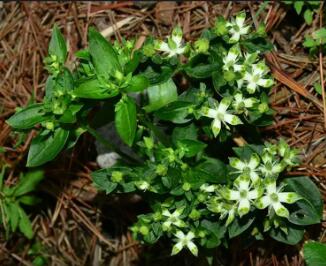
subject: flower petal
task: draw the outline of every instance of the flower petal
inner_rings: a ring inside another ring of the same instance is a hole
[[[269,196],[263,196],[263,197],[257,200],[255,205],[257,205],[255,206],[259,209],[264,209],[271,204],[271,201]]]
[[[231,98],[229,97],[224,97],[221,101],[218,107],[218,111],[219,113],[223,113],[224,114],[229,106],[230,106],[231,102]]]
[[[187,244],[187,246],[190,251],[194,256],[198,256],[198,249],[196,245],[191,241],[190,240]]]
[[[250,178],[255,185],[256,182],[257,184],[260,179],[258,174],[256,174],[258,173],[254,171],[250,171]]]
[[[250,203],[248,199],[242,199],[239,201],[238,212],[240,216],[240,217],[248,213],[250,209]]]
[[[178,254],[183,248],[183,246],[181,242],[178,242],[173,246],[171,254],[172,256]]]
[[[258,154],[254,153],[253,153],[250,158],[249,163],[248,165],[250,169],[256,169],[260,162],[260,158]]]
[[[241,171],[246,167],[246,164],[239,159],[240,158],[231,157],[230,159],[229,157],[230,164],[232,167]]]
[[[238,117],[234,115],[229,114],[225,114],[224,117],[224,121],[232,125],[236,125],[243,124],[239,117]]]
[[[289,216],[289,212],[280,202],[276,202],[272,204],[273,207],[277,215],[283,217],[288,218]]]
[[[216,137],[219,133],[221,129],[221,121],[219,119],[215,118],[212,122],[211,126],[214,137]]]
[[[266,184],[265,187],[268,194],[276,193],[276,183],[275,179],[268,179],[270,180],[266,180]]]
[[[296,193],[292,192],[281,192],[283,193],[278,193],[279,200],[280,202],[284,202],[290,204],[291,204],[303,198]]]

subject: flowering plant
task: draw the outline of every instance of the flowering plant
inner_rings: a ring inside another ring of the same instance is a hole
[[[120,155],[119,160],[112,166],[92,173],[95,187],[106,193],[138,193],[149,202],[150,212],[140,215],[131,229],[136,239],[152,244],[164,236],[173,240],[172,255],[179,253],[183,249],[188,249],[197,257],[200,248],[214,248],[241,234],[245,238],[261,239],[267,235],[279,241],[293,245],[302,239],[305,225],[317,223],[321,220],[322,203],[318,188],[306,177],[284,178],[284,171],[298,164],[297,151],[289,147],[284,140],[274,144],[262,142],[255,127],[271,124],[273,112],[268,105],[268,92],[273,83],[268,67],[262,58],[262,53],[270,49],[263,26],[259,26],[257,31],[253,31],[244,13],[240,13],[229,21],[219,17],[213,28],[204,31],[196,42],[184,42],[181,27],[176,27],[166,40],[147,39],[141,48],[136,49],[134,40],[112,44],[91,27],[89,31],[89,47],[76,53],[79,62],[73,72],[64,65],[67,55],[66,44],[58,28],[54,28],[49,50],[49,57],[44,61],[50,74],[46,84],[46,91],[43,103],[37,103],[20,110],[7,121],[15,130],[28,130],[37,125],[38,135],[32,141],[27,160],[28,167],[39,166],[55,158],[61,150],[73,147],[82,133],[88,131]],[[106,113],[99,111],[98,116],[107,123],[114,121],[116,135],[125,145],[99,137],[92,119],[89,113],[95,107],[102,108]],[[241,134],[256,144],[232,148],[232,138]]]

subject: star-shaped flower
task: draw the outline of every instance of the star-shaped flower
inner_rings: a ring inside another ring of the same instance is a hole
[[[238,213],[241,217],[246,214],[250,211],[251,202],[252,202],[261,196],[263,193],[262,189],[258,188],[252,186],[250,179],[248,176],[242,175],[237,178],[234,183],[234,189],[226,189],[222,192],[222,196],[226,199],[232,201],[236,201],[238,206],[237,209]]]
[[[244,12],[237,14],[236,19],[229,22],[225,25],[228,27],[229,31],[230,34],[231,32],[231,37],[229,41],[230,43],[234,43],[239,41],[241,36],[246,34],[249,32],[250,26],[245,26],[245,22],[246,16]]]
[[[247,89],[248,93],[252,94],[256,91],[259,86],[267,88],[273,85],[273,80],[264,78],[265,75],[268,71],[267,66],[263,63],[259,63],[257,64],[253,64],[251,68],[251,71],[246,71],[244,75],[242,80],[246,82]]]
[[[193,240],[195,237],[194,233],[192,232],[191,231],[186,234],[185,234],[181,231],[177,231],[175,235],[177,238],[177,243],[173,246],[171,255],[175,255],[181,251],[184,247],[187,247],[194,256],[197,256],[198,254],[198,249],[196,245],[194,244]]]
[[[277,188],[276,185],[276,180],[274,179],[268,179],[267,181],[266,179],[266,184],[265,189],[266,191],[264,196],[257,200],[256,205],[256,207],[260,209],[264,209],[269,206],[269,211],[274,210],[277,216],[288,218],[289,216],[289,212],[286,207],[281,203],[284,203],[291,204],[301,199],[301,197],[297,194],[293,192],[281,192],[283,187],[284,186],[281,186]]]
[[[177,27],[173,29],[172,34],[169,38],[168,36],[168,41],[166,42],[162,41],[158,41],[155,46],[156,49],[167,54],[168,56],[166,57],[172,57],[176,55],[179,55],[184,53],[186,48],[185,46],[182,46],[182,35],[183,35],[182,31],[180,27]]]
[[[254,104],[258,102],[258,100],[257,99],[252,97],[248,98],[244,98],[242,94],[240,93],[238,93],[234,95],[234,99],[232,105],[234,109],[235,109],[238,114],[245,112],[247,108],[252,108]]]
[[[162,226],[165,231],[170,229],[170,227],[172,224],[178,227],[184,227],[185,225],[184,221],[181,220],[180,217],[183,212],[183,209],[179,209],[181,208],[177,209],[172,213],[168,210],[167,209],[163,210],[162,215],[166,217],[167,217],[167,219],[163,224]]]
[[[214,119],[212,122],[211,127],[214,135],[215,137],[220,133],[222,122],[226,127],[228,130],[229,128],[227,124],[235,125],[242,124],[242,121],[237,116],[227,112],[227,110],[231,103],[231,98],[225,97],[225,99],[224,97],[218,105],[218,101],[214,101],[214,108],[203,107],[201,113],[203,116],[208,117]]]
[[[225,71],[229,71],[232,67],[235,72],[237,72],[242,71],[243,67],[242,65],[238,64],[236,64],[239,59],[240,53],[240,48],[238,45],[234,45],[236,46],[231,47],[227,54],[223,59],[223,64],[224,62],[223,68]]]
[[[250,158],[249,161],[242,161],[238,158],[234,158],[234,157],[229,158],[230,164],[232,167],[238,170],[238,171],[233,172],[236,173],[241,174],[249,176],[253,183],[257,183],[260,179],[258,173],[257,174],[259,163],[260,165],[260,159],[258,155],[259,154],[253,153]]]
[[[259,168],[263,175],[267,178],[276,178],[284,169],[284,163],[277,161],[275,157],[270,154],[269,152],[265,151],[264,151],[262,155],[262,159],[263,163]]]

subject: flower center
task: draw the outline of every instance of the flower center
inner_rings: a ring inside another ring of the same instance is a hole
[[[240,191],[240,197],[243,198],[247,198],[248,192],[248,191],[244,189]]]
[[[218,112],[217,117],[219,120],[224,121],[224,114],[223,113],[219,113]]]
[[[271,200],[275,202],[278,202],[279,200],[279,198],[277,194],[276,193],[272,193],[270,196]]]

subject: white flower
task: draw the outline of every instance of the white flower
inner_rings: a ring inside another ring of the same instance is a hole
[[[263,163],[259,168],[263,175],[268,178],[275,177],[277,177],[284,169],[284,164],[280,162],[279,162],[269,153],[265,151],[264,151],[262,155],[262,159]]]
[[[233,43],[238,42],[241,36],[246,34],[249,32],[250,26],[245,26],[245,21],[246,17],[245,13],[241,13],[236,16],[235,20],[232,21],[227,23],[226,25],[229,29],[229,31],[231,34],[230,42]]]
[[[165,53],[169,55],[166,57],[172,57],[176,55],[182,54],[184,53],[186,48],[183,46],[182,45],[182,35],[183,35],[182,31],[180,27],[177,27],[173,29],[172,34],[169,38],[168,36],[168,42],[159,41],[156,45],[156,49]]]
[[[214,109],[206,107],[203,108],[201,114],[206,117],[213,118],[213,120],[211,125],[213,133],[215,137],[219,134],[221,127],[222,122],[226,127],[228,130],[229,128],[227,124],[235,125],[242,124],[241,120],[236,116],[229,113],[227,110],[231,103],[231,98],[226,97],[221,100],[220,104],[218,104],[214,103],[215,107]]]
[[[252,108],[254,104],[258,102],[258,100],[257,99],[252,97],[248,98],[244,98],[242,94],[240,93],[238,93],[234,95],[234,99],[232,104],[233,108],[238,112],[236,113],[241,113],[246,111],[246,108]]]
[[[225,71],[229,71],[232,66],[234,68],[232,69],[236,72],[238,72],[242,71],[243,67],[242,65],[238,64],[236,64],[239,58],[240,52],[241,51],[239,46],[237,45],[232,47],[231,47],[227,54],[223,59],[223,64],[224,62],[223,68]]]
[[[252,94],[256,91],[258,86],[265,87],[265,88],[269,87],[273,85],[273,80],[271,79],[267,79],[263,78],[264,76],[268,71],[267,66],[263,63],[259,63],[257,64],[253,64],[251,68],[252,68],[251,71],[246,71],[242,80],[246,82],[247,84],[247,89],[248,93]]]
[[[185,225],[185,224],[180,218],[181,215],[183,211],[183,209],[176,209],[172,214],[169,210],[165,209],[162,213],[163,216],[167,217],[167,219],[164,223],[163,221],[163,230],[168,230],[172,224],[178,227],[184,227]]]
[[[145,190],[149,189],[150,185],[148,182],[144,181],[136,181],[135,184],[140,190],[147,191]]]
[[[259,163],[260,163],[260,159],[258,155],[259,154],[253,153],[250,158],[249,161],[242,161],[238,158],[229,158],[230,162],[230,165],[234,168],[238,170],[234,172],[237,173],[247,175],[249,176],[253,183],[257,183],[260,179],[258,173],[257,174]]]
[[[173,246],[171,255],[175,255],[181,251],[184,247],[187,247],[195,257],[196,256],[198,255],[198,249],[197,247],[192,240],[196,237],[195,236],[194,233],[190,231],[186,235],[181,231],[177,231],[175,235],[177,238],[177,243]]]
[[[234,184],[236,189],[227,189],[222,192],[223,197],[231,201],[236,201],[238,205],[237,211],[240,216],[240,217],[246,214],[250,211],[251,201],[255,200],[261,196],[263,191],[261,189],[257,188],[252,188],[250,180],[250,178],[246,176],[242,175],[235,180]]]
[[[278,216],[288,218],[289,216],[289,212],[286,208],[282,203],[292,204],[293,203],[301,199],[301,197],[297,194],[293,192],[281,192],[281,191],[283,187],[281,186],[277,188],[276,185],[276,180],[274,179],[268,179],[270,180],[266,180],[266,185],[265,187],[266,191],[264,196],[257,200],[256,205],[256,207],[260,209],[264,209],[269,206],[269,212],[273,209]]]

